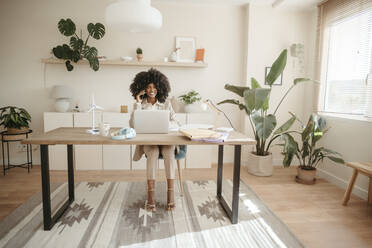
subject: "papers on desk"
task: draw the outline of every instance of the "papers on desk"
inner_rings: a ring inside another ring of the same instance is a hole
[[[218,142],[223,142],[228,138],[229,134],[228,132],[217,132],[212,130],[200,129],[182,129],[178,130],[184,135],[192,140],[199,141],[211,142],[211,143],[215,142],[220,143]]]

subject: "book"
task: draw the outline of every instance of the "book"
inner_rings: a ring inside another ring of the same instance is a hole
[[[193,140],[195,139],[212,138],[216,139],[221,137],[221,134],[212,130],[200,129],[179,129],[180,133]]]

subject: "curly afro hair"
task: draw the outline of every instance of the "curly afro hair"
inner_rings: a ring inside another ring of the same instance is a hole
[[[145,90],[150,83],[154,84],[157,90],[157,93],[156,98],[159,102],[164,103],[167,98],[169,93],[171,89],[168,79],[164,74],[159,71],[155,69],[151,68],[150,70],[141,72],[136,75],[134,79],[132,84],[130,86],[130,90],[132,94],[132,95],[136,100],[136,97],[139,93],[140,91]],[[146,97],[145,94],[142,98],[142,99]]]

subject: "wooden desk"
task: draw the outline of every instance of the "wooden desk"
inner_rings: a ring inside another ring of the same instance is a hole
[[[42,190],[43,208],[44,230],[50,230],[67,208],[74,200],[74,182],[73,159],[73,145],[95,145],[99,144],[110,145],[214,145],[218,145],[217,195],[218,200],[233,224],[238,222],[239,189],[240,179],[241,153],[241,145],[255,145],[256,141],[247,137],[243,134],[236,132],[230,132],[229,139],[222,143],[210,143],[198,141],[192,141],[181,134],[177,132],[171,132],[167,134],[137,134],[136,138],[125,140],[113,140],[109,137],[87,134],[85,130],[89,128],[60,128],[38,135],[33,135],[32,137],[22,141],[22,144],[33,144],[40,145],[41,157]],[[50,183],[49,168],[48,145],[67,144],[69,198],[56,213],[53,217],[51,214]],[[234,161],[232,205],[231,209],[222,195],[222,181],[223,151],[224,145],[234,145]]]

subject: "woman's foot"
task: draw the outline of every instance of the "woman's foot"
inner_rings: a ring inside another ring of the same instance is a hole
[[[147,180],[147,183],[148,197],[146,205],[146,209],[150,211],[156,211],[155,202],[155,180]]]
[[[174,195],[174,179],[167,179],[168,190],[167,193],[167,210],[173,210],[175,208]]]

